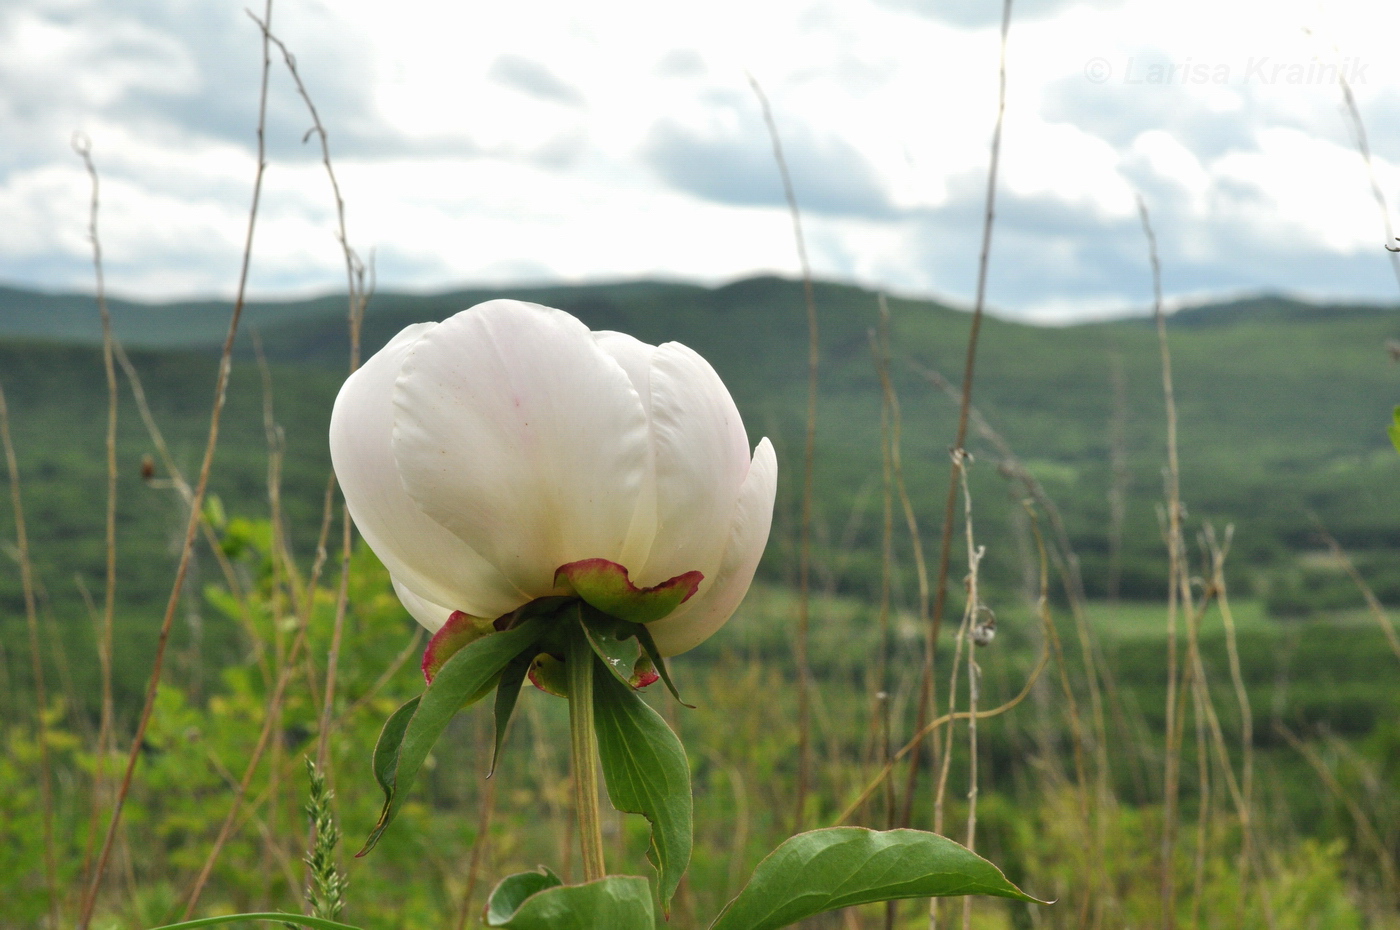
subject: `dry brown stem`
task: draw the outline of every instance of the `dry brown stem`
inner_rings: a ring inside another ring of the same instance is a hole
[[[998,101],[990,153],[975,301],[966,350],[962,386],[962,398],[955,441],[952,448],[955,454],[964,451],[979,334],[984,313],[990,254],[995,217],[996,192],[1007,90],[1006,55],[1013,0],[1004,0],[1000,34]],[[934,669],[939,634],[946,602],[947,586],[959,477],[954,469],[950,474],[945,503],[938,570],[932,612],[928,618],[928,633],[917,708],[916,732],[922,732],[926,720],[934,705]],[[912,818],[912,806],[920,759],[916,751],[911,759],[906,780],[904,805],[900,824],[907,826]]]
[[[235,303],[221,353],[208,434],[198,480],[191,505],[175,578],[162,622],[145,700],[133,738],[124,773],[91,882],[84,897],[78,922],[78,930],[88,930],[111,848],[121,817],[159,688],[169,635],[190,563],[216,448],[232,365],[232,352],[245,301],[253,240],[266,165],[265,154],[265,134],[270,51],[265,37],[263,45],[263,62],[257,134],[257,164]],[[272,0],[266,1],[265,21],[270,20]]]
[[[769,100],[757,80],[749,74],[749,82],[760,104],[789,209],[802,276],[808,331],[808,388],[799,548],[799,579],[798,620],[795,642],[799,705],[799,761],[794,832],[802,832],[811,771],[810,711],[812,684],[807,653],[810,616],[811,535],[814,488],[813,484],[820,340],[812,276],[803,233],[800,211]]]

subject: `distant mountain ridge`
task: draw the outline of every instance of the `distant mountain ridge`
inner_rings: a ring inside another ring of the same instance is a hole
[[[410,322],[445,314],[446,308],[462,309],[480,301],[507,296],[571,308],[586,317],[588,308],[665,301],[717,309],[751,300],[757,294],[796,286],[791,279],[761,275],[715,286],[645,279],[602,283],[458,288],[429,293],[385,292],[373,295],[366,324],[375,333],[398,321]],[[233,301],[221,299],[150,301],[108,298],[117,334],[130,348],[194,348],[217,344],[224,337]],[[0,284],[0,339],[40,340],[83,345],[100,344],[101,332],[94,295],[80,292],[54,292]],[[1181,327],[1224,326],[1263,321],[1291,322],[1386,315],[1400,311],[1400,306],[1336,301],[1311,301],[1280,294],[1267,293],[1245,297],[1200,301],[1173,312],[1172,322]],[[304,344],[295,352],[290,342],[312,340],[344,325],[345,298],[337,293],[304,298],[249,301],[244,309],[244,328],[262,333],[286,328],[284,351],[292,355],[319,354],[319,348]],[[874,291],[849,284],[817,282],[819,297],[845,303],[856,293],[873,300]],[[902,298],[902,303],[942,311],[963,312],[948,303],[933,299]],[[1131,321],[1135,316],[1126,310],[1122,319],[1108,322]]]

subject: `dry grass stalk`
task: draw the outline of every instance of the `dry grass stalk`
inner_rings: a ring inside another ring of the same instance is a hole
[[[1340,566],[1346,573],[1363,597],[1370,613],[1382,630],[1392,651],[1400,658],[1400,639],[1385,609],[1346,552],[1314,516],[1313,520],[1318,534],[1323,540]]]
[[[1400,286],[1400,252],[1390,214],[1390,208],[1374,168],[1366,127],[1350,84],[1339,70],[1338,81],[1343,97],[1344,107],[1349,117],[1355,143],[1362,158],[1373,196],[1381,213],[1385,235],[1384,245],[1398,286]]]
[[[967,477],[968,457],[964,453],[964,460],[959,466],[962,490],[965,503],[964,521],[967,549],[968,571],[966,582],[967,591],[962,636],[967,642],[969,707],[968,730],[969,752],[969,772],[968,807],[965,846],[975,852],[979,774],[977,714],[979,702],[979,682],[981,671],[975,653],[977,647],[988,645],[995,632],[995,617],[981,601],[978,580],[978,571],[985,549],[975,545],[972,515],[972,503]],[[966,896],[963,902],[963,930],[971,930],[972,896]]]
[[[1013,0],[1004,0],[1000,32],[997,111],[991,143],[975,301],[966,350],[962,387],[962,400],[953,450],[955,454],[964,451],[979,334],[984,313],[992,235],[994,227],[996,194],[1007,87],[1006,62],[1007,45]],[[932,611],[928,618],[928,636],[918,702],[916,732],[921,732],[934,704],[934,666],[946,597],[953,528],[958,488],[958,477],[955,469],[950,475],[945,502],[938,571]],[[920,757],[917,751],[911,758],[905,786],[905,800],[900,824],[907,826],[910,822]]]
[[[347,231],[345,204],[330,155],[328,136],[315,105],[298,70],[295,57],[281,40],[271,33],[269,21],[258,21],[266,39],[277,46],[312,120],[312,127],[307,131],[304,141],[315,135],[319,141],[322,158],[336,204],[337,236],[344,258],[347,280],[348,320],[350,343],[349,371],[353,373],[360,365],[362,320],[373,288],[367,281],[368,269],[350,244]],[[333,781],[328,739],[332,724],[335,692],[346,611],[346,591],[353,544],[353,525],[347,508],[342,507],[341,583],[328,655],[315,765]]]
[[[1115,350],[1110,353],[1110,375],[1113,403],[1109,426],[1110,466],[1111,477],[1108,495],[1109,511],[1109,560],[1107,586],[1108,601],[1115,604],[1119,601],[1121,581],[1123,536],[1126,508],[1127,490],[1130,474],[1128,469],[1126,431],[1128,415],[1126,397],[1126,382],[1121,354]]]
[[[1365,812],[1353,797],[1345,790],[1331,770],[1313,747],[1299,739],[1289,728],[1276,720],[1274,728],[1308,763],[1329,791],[1347,810],[1361,839],[1377,858],[1387,899],[1394,902],[1400,886],[1400,874],[1394,857]]]
[[[17,544],[17,554],[21,577],[37,706],[36,711],[36,736],[39,750],[45,880],[48,897],[49,925],[53,930],[60,928],[60,898],[58,888],[53,829],[54,805],[47,716],[48,708],[40,633],[36,607],[35,588],[22,501],[18,464],[11,438],[8,409],[3,388],[0,388],[0,431],[8,472]]]
[[[898,404],[889,373],[890,349],[890,316],[887,301],[883,292],[879,297],[879,321],[877,330],[871,333],[872,350],[881,387],[882,528],[881,545],[881,589],[878,619],[880,643],[875,680],[875,705],[874,710],[880,761],[888,765],[891,755],[890,681],[889,676],[890,646],[890,617],[892,602],[894,562],[894,528],[893,501],[895,492],[898,456]],[[916,552],[921,599],[921,615],[927,604],[928,585],[926,568],[923,563],[920,539],[911,506],[904,513],[913,528],[911,539]],[[887,830],[894,827],[896,814],[893,784],[885,780],[883,824]],[[899,474],[902,507],[909,501]],[[886,911],[893,911],[896,905],[889,901]]]
[[[933,804],[933,833],[943,834],[944,828],[946,791],[951,765],[956,728],[950,726],[945,733]],[[970,650],[967,634],[972,614],[976,605],[969,599],[966,603],[955,641],[955,646],[948,692],[948,711],[946,715],[951,719],[955,712],[958,683],[964,652]],[[952,454],[954,471],[959,477],[961,485],[965,485],[965,471],[968,456],[962,449],[955,449]],[[941,902],[937,898],[931,898],[929,904],[929,928],[937,928]],[[975,562],[969,562],[969,573],[975,570]],[[969,722],[976,710],[969,708]]]
[[[466,881],[459,908],[455,926],[457,930],[465,930],[473,911],[472,904],[476,889],[479,883],[481,868],[490,842],[489,835],[495,808],[498,779],[488,775],[484,797],[480,809],[476,835],[471,850]]]
[[[91,882],[84,896],[77,930],[88,930],[107,863],[159,688],[170,631],[193,553],[193,546],[219,436],[219,430],[232,364],[232,352],[245,300],[252,245],[265,170],[265,134],[270,53],[269,45],[265,37],[257,133],[257,163],[236,297],[228,331],[222,347],[207,440],[173,585],[162,622],[145,700],[133,738],[124,773]],[[272,0],[266,0],[265,20],[270,19]]]
[[[105,514],[105,571],[102,619],[99,629],[98,650],[101,680],[101,700],[99,730],[95,746],[97,755],[93,789],[92,822],[83,864],[83,874],[88,871],[107,775],[107,751],[112,742],[114,721],[111,660],[113,648],[117,553],[116,538],[117,471],[116,440],[118,421],[118,389],[114,364],[111,318],[105,290],[105,277],[98,223],[100,200],[99,177],[92,158],[90,141],[85,135],[74,135],[73,147],[83,162],[91,182],[88,233],[92,248],[96,299],[103,332],[103,360],[108,392],[107,428],[105,449],[107,470],[107,500]]]
[[[757,80],[749,74],[749,82],[760,104],[789,209],[802,276],[808,333],[808,389],[804,451],[804,463],[799,545],[799,578],[798,621],[795,640],[799,704],[799,765],[795,807],[794,832],[802,832],[811,772],[810,710],[812,685],[807,654],[810,615],[811,538],[814,489],[814,466],[818,378],[820,355],[819,329],[811,271],[802,228],[800,211],[769,100]]]
[[[1175,906],[1176,894],[1174,865],[1178,806],[1181,726],[1178,713],[1179,667],[1177,635],[1178,614],[1182,601],[1189,605],[1191,598],[1182,531],[1182,514],[1177,436],[1177,421],[1169,346],[1167,341],[1161,283],[1161,273],[1156,240],[1145,201],[1139,195],[1138,204],[1141,222],[1147,241],[1153,282],[1154,312],[1160,353],[1167,424],[1167,448],[1168,464],[1166,476],[1169,572],[1167,647],[1166,745],[1164,763],[1164,799],[1160,883],[1162,923],[1164,930],[1173,930],[1176,924]]]
[[[923,740],[949,723],[970,718],[970,711],[964,711],[941,716],[925,724],[923,729],[913,734],[908,742],[890,757],[890,761],[881,770],[843,810],[828,825],[839,826],[847,822],[888,779],[897,765],[922,745]],[[1013,698],[994,708],[976,712],[977,720],[984,720],[1004,714],[1022,703],[1031,692],[1050,659],[1050,652],[1048,645],[1042,652],[1021,690]]]
[[[1049,552],[1060,578],[1074,620],[1087,682],[1095,737],[1093,741],[1095,764],[1096,803],[1092,809],[1095,815],[1086,822],[1085,828],[1090,838],[1090,859],[1094,876],[1102,875],[1102,852],[1107,819],[1116,802],[1111,785],[1106,720],[1099,682],[1108,690],[1119,719],[1123,717],[1115,681],[1092,636],[1078,564],[1068,532],[1057,506],[1037,479],[1027,470],[1002,436],[994,429],[975,405],[968,405],[970,423],[998,455],[998,472],[1021,486],[1021,493],[1047,514],[1054,537]],[[1087,783],[1088,767],[1083,762],[1083,743],[1089,739],[1084,732],[1076,703],[1069,703],[1069,713],[1073,720],[1072,735],[1079,755],[1076,776],[1080,792]],[[963,396],[940,373],[910,360],[906,363],[961,406]],[[1034,511],[1025,509],[1036,524],[1037,545],[1043,545]],[[1068,687],[1067,671],[1061,663],[1062,687]],[[1110,903],[1096,893],[1095,899],[1099,907]],[[1046,579],[1042,578],[1041,599],[1045,598]],[[1092,922],[1097,923],[1100,915],[1096,910]],[[1060,649],[1057,633],[1054,648]],[[1121,729],[1128,733],[1125,721]]]

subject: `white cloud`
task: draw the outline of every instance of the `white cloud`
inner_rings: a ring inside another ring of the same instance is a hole
[[[379,2],[313,0],[276,6],[273,27],[293,50],[330,132],[355,244],[377,256],[381,287],[421,288],[517,278],[586,279],[653,274],[713,281],[797,266],[780,185],[746,69],[762,80],[784,135],[818,273],[961,300],[970,297],[997,83],[997,3],[926,4],[917,0],[781,0],[674,6],[623,0],[578,5],[538,0],[481,9],[437,0],[406,0],[389,13]],[[1147,286],[1133,198],[1140,190],[1154,209],[1170,288],[1179,293],[1273,287],[1357,297],[1393,298],[1379,219],[1326,65],[1341,64],[1372,127],[1376,169],[1387,192],[1400,188],[1400,130],[1381,122],[1400,96],[1389,40],[1400,28],[1400,7],[1376,2],[1324,7],[1301,0],[1061,2],[1019,3],[1010,46],[1010,86],[991,298],[1009,311],[1053,320],[1141,303]],[[87,132],[104,175],[104,236],[115,288],[155,296],[229,291],[235,276],[252,175],[259,46],[257,29],[239,10],[186,0],[10,0],[0,16],[0,197],[0,276],[20,283],[79,288],[87,283],[86,178],[68,146],[73,130]],[[342,280],[331,201],[301,102],[278,63],[269,110],[269,168],[253,280],[262,292],[334,288]]]

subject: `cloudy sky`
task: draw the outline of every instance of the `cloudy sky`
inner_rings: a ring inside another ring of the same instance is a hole
[[[765,86],[785,141],[817,275],[960,301],[971,300],[996,87],[998,0],[714,0],[700,5],[633,0],[521,0],[508,4],[401,0],[276,0],[272,28],[291,48],[330,133],[354,245],[374,258],[380,287],[428,290],[471,283],[664,277],[715,283],[758,272],[796,273],[796,258],[783,195],[748,71]],[[1350,80],[1368,128],[1381,190],[1400,202],[1400,3],[1333,1],[1252,0],[1018,0],[1013,16],[1002,180],[989,298],[1005,314],[1042,319],[1091,316],[1143,305],[1150,291],[1133,197],[1144,195],[1159,227],[1167,293],[1181,299],[1270,288],[1317,296],[1394,300],[1398,291],[1383,249],[1384,226],[1343,109],[1338,70]],[[4,0],[0,16],[0,282],[53,289],[88,287],[91,272],[85,236],[87,179],[69,144],[75,130],[87,134],[103,178],[103,233],[112,290],[148,298],[232,292],[253,176],[260,37],[241,0]],[[328,291],[343,279],[328,188],[303,105],[281,65],[275,69],[268,125],[270,163],[255,251],[254,288],[262,295]]]

